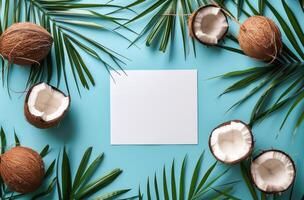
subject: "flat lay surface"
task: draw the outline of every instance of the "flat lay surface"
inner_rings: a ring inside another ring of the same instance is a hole
[[[56,157],[65,142],[71,159],[71,165],[74,173],[77,169],[77,165],[81,159],[83,153],[87,147],[93,146],[93,156],[105,152],[103,163],[96,174],[102,174],[119,166],[123,171],[122,175],[105,190],[124,188],[132,189],[128,194],[136,195],[140,185],[144,189],[148,177],[153,177],[155,172],[161,175],[164,163],[169,168],[174,158],[178,170],[185,155],[187,155],[189,169],[194,168],[196,161],[201,153],[205,150],[205,154],[202,167],[205,171],[215,160],[209,149],[208,142],[209,136],[212,130],[221,123],[235,119],[249,122],[251,112],[257,96],[252,97],[249,101],[234,109],[227,111],[234,103],[246,94],[249,89],[219,96],[235,80],[229,79],[213,78],[230,71],[262,65],[257,61],[245,56],[214,47],[207,47],[197,42],[196,58],[191,52],[185,60],[182,45],[181,33],[175,36],[175,42],[169,45],[170,52],[163,53],[152,48],[146,48],[144,40],[139,40],[136,46],[129,47],[129,42],[125,40],[107,32],[79,28],[79,32],[102,43],[120,53],[129,59],[123,67],[126,71],[139,70],[193,70],[196,79],[196,69],[197,71],[197,85],[195,79],[190,78],[190,82],[184,77],[177,84],[185,87],[175,94],[176,98],[190,91],[191,98],[183,101],[189,102],[189,106],[181,108],[178,112],[189,111],[188,116],[175,116],[181,120],[197,119],[198,135],[196,139],[196,123],[186,122],[186,130],[190,130],[189,137],[180,129],[184,125],[178,124],[180,128],[176,127],[182,136],[170,142],[170,135],[161,138],[154,143],[172,143],[174,145],[142,145],[148,143],[153,143],[153,139],[142,138],[138,143],[134,138],[122,140],[112,140],[113,144],[129,143],[141,145],[111,145],[111,106],[117,105],[116,109],[128,108],[136,105],[130,105],[130,102],[115,98],[111,100],[111,78],[105,68],[95,59],[83,53],[83,58],[95,79],[96,85],[89,90],[81,89],[81,97],[78,93],[75,84],[71,81],[70,91],[72,95],[70,111],[57,127],[45,130],[37,129],[26,121],[23,110],[25,96],[24,87],[29,69],[25,67],[14,67],[10,79],[11,99],[5,87],[0,87],[0,125],[7,131],[8,145],[14,146],[14,138],[13,134],[15,130],[23,144],[37,150],[41,150],[46,144],[50,144],[52,157]],[[263,150],[274,148],[282,150],[291,156],[297,167],[297,172],[294,193],[294,199],[299,199],[303,196],[304,173],[303,140],[304,142],[303,126],[293,135],[295,120],[298,116],[297,112],[292,113],[283,129],[279,130],[281,122],[284,118],[287,108],[275,112],[271,117],[253,126],[254,143],[254,152],[259,153]],[[229,171],[217,184],[242,180],[239,165],[234,165]],[[235,189],[234,195],[242,199],[250,199],[250,194],[244,183],[240,182]],[[291,8],[300,12],[295,12],[301,24],[304,15],[297,3],[290,0],[288,3]],[[119,127],[119,119],[112,125],[125,135],[132,134],[136,139],[136,133],[130,133],[127,125]],[[129,26],[135,31],[140,32],[144,24],[143,19]],[[229,32],[237,33],[239,26],[230,20]],[[225,164],[219,164],[215,171],[219,173],[228,168]],[[281,3],[272,0],[274,6],[279,12],[283,10]],[[126,110],[115,110],[116,115],[124,112],[126,118]],[[267,9],[265,14],[275,21],[275,19]],[[197,89],[197,106],[191,103],[195,98]],[[62,84],[58,87],[66,93],[66,87]],[[190,183],[191,176],[189,173],[185,180]],[[135,38],[131,33],[125,32],[130,38]],[[163,108],[170,102],[166,102],[159,107]],[[162,85],[157,82],[153,89]],[[134,113],[129,118],[136,120]],[[175,143],[187,143],[187,145],[179,145]],[[139,130],[144,131],[143,123]],[[128,78],[122,72],[121,77]],[[172,109],[176,106],[172,100]],[[143,91],[144,87],[136,86]],[[174,81],[174,77],[167,78]],[[96,0],[89,3],[100,2]],[[116,82],[119,84],[120,76]],[[244,17],[239,20],[244,22]],[[154,131],[149,130],[149,135]],[[183,138],[189,139],[182,142]],[[146,120],[152,120],[148,116]],[[146,124],[152,126],[152,122]],[[120,92],[126,88],[121,88]],[[304,109],[300,105],[299,109]],[[165,81],[164,77],[161,81]],[[133,96],[133,100],[137,97]]]

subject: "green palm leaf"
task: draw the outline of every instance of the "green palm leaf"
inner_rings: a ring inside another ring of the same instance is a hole
[[[281,27],[285,33],[290,42],[293,46],[293,47],[302,59],[304,59],[304,54],[299,45],[294,35],[291,30],[291,29],[287,24],[283,18],[270,3],[266,0],[266,3],[267,5],[273,13],[277,19],[281,26]]]
[[[156,174],[154,177],[154,190],[150,186],[150,178],[147,179],[146,190],[147,195],[142,194],[140,190],[139,196],[142,196],[142,200],[146,196],[146,199],[177,199],[181,200],[185,199],[194,200],[203,199],[207,198],[211,195],[213,195],[215,199],[222,197],[228,197],[232,194],[233,190],[232,184],[236,182],[224,184],[219,186],[215,186],[215,183],[227,173],[228,169],[214,177],[212,173],[217,164],[217,162],[210,166],[208,170],[203,174],[202,178],[200,178],[201,171],[201,166],[203,159],[203,154],[201,154],[196,163],[196,165],[192,173],[190,185],[187,189],[185,184],[186,170],[187,163],[186,156],[183,160],[180,170],[179,176],[179,180],[176,179],[175,174],[176,173],[175,168],[176,164],[174,160],[172,163],[170,177],[168,177],[165,166],[163,169],[162,176],[162,187],[159,187]],[[161,188],[163,192],[163,198],[160,198],[160,189]],[[210,179],[208,183],[206,183],[207,179]],[[169,189],[169,185],[171,185],[171,190]],[[179,188],[178,190],[175,188]]]
[[[297,36],[301,42],[303,47],[304,47],[304,34],[302,29],[296,17],[290,8],[287,4],[285,0],[282,0],[282,3],[289,20],[292,25],[293,28]]]
[[[226,190],[221,191],[213,188],[214,191],[218,193],[219,194],[215,197],[219,197],[222,196],[228,198],[226,199],[235,200],[240,200],[240,199],[236,197],[231,195],[230,193],[229,195],[230,188],[229,188],[225,191]]]
[[[20,146],[20,141],[15,131],[14,130],[14,134],[15,146]]]
[[[81,183],[81,177],[82,177],[84,173],[90,158],[92,151],[93,148],[91,147],[89,147],[85,152],[80,163],[74,179],[72,189],[73,187],[73,191],[76,191]]]
[[[188,196],[188,200],[192,199],[197,186],[197,184],[199,173],[201,170],[201,165],[204,153],[204,151],[201,156],[199,158],[197,162],[194,170],[193,173],[192,177],[189,191]]]
[[[112,192],[106,194],[99,197],[94,198],[94,200],[111,200],[116,198],[128,192],[129,191],[131,190],[127,189],[124,189],[126,190],[119,190]]]
[[[212,165],[211,165],[204,175],[199,183],[199,184],[195,192],[196,195],[199,191],[201,191],[204,185],[211,174],[212,172],[215,168],[217,164],[217,162],[216,162]]]
[[[160,199],[158,185],[156,174],[155,173],[154,180],[154,186],[156,199],[159,200]]]
[[[182,164],[180,173],[179,188],[179,200],[184,200],[185,198],[185,177],[186,163],[186,159],[187,157],[185,156],[183,161]]]
[[[7,142],[6,140],[6,136],[4,131],[2,127],[1,128],[0,132],[1,144],[1,153],[2,155],[5,151]]]
[[[45,178],[49,177],[52,173],[53,175],[53,172],[55,168],[56,160],[53,160],[53,161],[47,169],[45,173]]]
[[[169,195],[167,182],[166,173],[165,166],[163,169],[163,188],[164,196],[164,200],[169,200]]]
[[[251,117],[251,125],[254,125],[257,121],[265,119],[271,114],[286,106],[291,105],[282,123],[280,128],[283,127],[291,113],[303,99],[301,93],[301,89],[303,86],[303,71],[302,69],[304,65],[303,42],[303,28],[298,21],[294,12],[285,0],[281,0],[285,12],[291,26],[290,27],[281,13],[279,13],[269,1],[259,1],[259,10],[255,9],[250,1],[246,0],[246,3],[253,14],[261,13],[261,9],[269,9],[274,14],[292,47],[291,49],[284,43],[282,52],[274,62],[265,66],[261,67],[252,68],[240,71],[230,72],[219,77],[225,78],[240,77],[241,79],[236,82],[225,90],[221,95],[245,88],[254,83],[255,87],[249,91],[246,95],[236,102],[229,110],[237,106],[242,104],[259,92],[262,92],[252,110]],[[295,129],[297,129],[304,120],[304,114],[301,113],[296,122]],[[223,49],[235,52],[233,49],[223,47]],[[235,2],[235,6],[239,6],[238,2]],[[280,88],[287,86],[283,91]],[[277,99],[273,98],[278,95]],[[242,12],[244,12],[244,8],[242,8]],[[238,41],[233,39],[236,43]]]
[[[189,52],[189,40],[192,40],[193,53],[196,54],[194,39],[189,38],[187,29],[187,25],[188,17],[193,11],[206,3],[199,0],[195,1],[183,0],[159,0],[157,1],[150,1],[152,4],[142,11],[123,25],[127,25],[134,22],[142,19],[147,16],[151,18],[138,36],[134,40],[131,45],[136,43],[140,38],[145,38],[147,46],[158,47],[159,51],[166,52],[170,44],[173,44],[175,36],[177,29],[175,25],[178,19],[179,26],[182,36],[182,43],[185,59]],[[140,5],[143,3],[148,3],[145,1],[138,1],[138,0],[124,7],[126,8],[132,8]]]
[[[89,68],[81,55],[81,51],[95,58],[97,54],[100,61],[108,71],[116,68],[121,69],[121,58],[116,52],[101,45],[97,46],[98,52],[94,50],[94,56],[90,50],[83,48],[89,43],[97,43],[93,40],[87,41],[83,33],[74,30],[79,27],[83,27],[87,29],[91,29],[107,31],[124,39],[129,40],[125,36],[110,28],[100,25],[99,21],[106,21],[113,25],[117,25],[134,33],[135,32],[121,24],[127,19],[112,16],[106,13],[109,9],[116,10],[125,8],[118,5],[105,4],[99,3],[95,4],[91,3],[81,3],[77,1],[57,1],[29,0],[16,0],[12,1],[4,0],[0,0],[0,6],[3,13],[3,17],[0,22],[0,30],[1,32],[8,28],[13,22],[28,21],[39,24],[48,30],[52,35],[54,40],[53,51],[40,64],[40,66],[33,65],[30,71],[27,83],[27,87],[39,81],[49,81],[56,80],[58,88],[63,76],[66,89],[70,94],[69,83],[69,73],[64,58],[66,54],[69,59],[73,78],[80,94],[80,89],[78,85],[76,77],[80,79],[81,84],[85,89],[90,89],[89,82],[94,86],[95,82]],[[14,65],[6,65],[2,62],[3,71],[2,75],[4,78],[4,70],[7,74],[6,79],[7,87],[9,87],[9,73]],[[98,22],[89,22],[85,19],[89,17],[97,20]],[[77,33],[72,36],[66,32],[72,32]],[[80,42],[81,38],[85,40],[85,44]],[[70,42],[68,45],[62,44],[66,41]],[[68,34],[70,40],[66,39]],[[73,45],[72,43],[71,38],[73,38]],[[12,21],[8,20],[12,17]],[[54,59],[55,63],[52,62]]]
[[[177,200],[177,196],[176,185],[175,170],[174,161],[172,162],[171,173],[171,188],[172,200]]]
[[[302,9],[304,13],[304,0],[299,0],[299,3],[302,8]]]
[[[46,145],[42,150],[40,153],[41,158],[42,157],[45,157],[49,151],[49,147],[50,149],[49,145]],[[20,145],[20,142],[19,143]]]
[[[90,165],[89,163],[93,148],[89,147],[85,152],[79,164],[75,175],[72,174],[72,170],[70,164],[70,160],[65,147],[64,147],[62,156],[58,158],[61,164],[61,181],[58,179],[57,184],[58,197],[62,197],[63,200],[76,199],[84,199],[91,198],[92,195],[97,194],[101,190],[105,188],[115,181],[122,172],[123,171],[119,169],[115,169],[103,176],[91,181],[92,176],[100,165],[103,158],[103,153],[96,157]],[[118,189],[101,195],[93,199],[104,200],[116,199],[129,191],[129,189]],[[57,168],[57,174],[60,169],[59,165]],[[135,198],[134,196],[130,198]]]
[[[122,172],[122,170],[118,169],[114,169],[114,170],[105,175],[105,176],[98,179],[90,183],[83,187],[76,193],[75,194],[75,198],[78,199],[83,199],[88,197],[92,195],[103,188],[107,186],[115,180]]]
[[[54,178],[49,184],[46,190],[37,194],[32,197],[32,200],[41,199],[43,197],[45,197],[52,193],[54,189],[56,184],[57,178]]]
[[[242,176],[246,184],[247,188],[248,188],[253,199],[254,200],[259,200],[257,192],[251,181],[251,179],[248,173],[248,168],[247,170],[246,164],[242,163],[240,165]]]
[[[264,14],[265,4],[265,0],[259,0],[259,12],[262,16]]]
[[[152,200],[150,189],[150,182],[148,177],[147,184],[147,200]]]
[[[71,190],[72,184],[71,175],[71,171],[69,158],[67,154],[66,150],[64,147],[63,153],[61,173],[62,177],[62,195],[63,199],[70,199]]]
[[[237,6],[238,4],[237,9],[237,19],[239,19],[241,15],[242,11],[241,9],[243,8],[244,0],[237,0]]]

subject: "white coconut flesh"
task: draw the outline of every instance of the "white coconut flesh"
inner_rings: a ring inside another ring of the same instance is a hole
[[[242,158],[246,157],[251,150],[252,149],[253,141],[251,132],[247,126],[241,122],[232,121],[230,123],[220,126],[213,131],[211,135],[210,142],[210,147],[212,152],[217,159],[223,162],[230,163],[241,160]]]
[[[252,162],[251,167],[251,172],[253,180],[258,188],[262,190],[270,193],[275,192],[281,192],[287,189],[293,183],[295,174],[295,169],[292,160],[286,155],[281,152],[275,151],[269,151],[262,154]]]
[[[58,118],[63,115],[63,114],[68,107],[69,105],[69,97],[67,97],[62,93],[56,90],[55,90],[50,86],[44,83],[43,83],[36,85],[32,90],[28,98],[28,102],[27,102],[29,110],[29,112],[33,115],[37,117],[41,117],[43,120],[47,122]]]
[[[195,35],[198,39],[204,43],[211,44],[217,44],[220,39],[224,36],[228,28],[228,23],[225,15],[221,10],[220,8],[212,6],[207,6],[199,10],[194,19],[193,26],[193,31]]]

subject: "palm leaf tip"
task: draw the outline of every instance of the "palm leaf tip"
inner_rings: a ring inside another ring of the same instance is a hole
[[[49,183],[46,183],[53,172],[55,163],[55,159],[49,166],[45,165],[46,169],[45,175],[43,179],[43,182],[39,189],[31,193],[30,196],[32,199],[36,199],[48,196],[50,194],[54,191],[55,181],[56,183],[56,177],[52,179]],[[28,196],[28,194],[17,194],[15,192],[7,190],[7,185],[4,183],[2,179],[0,179],[0,199],[10,199],[25,198],[26,195]],[[2,151],[4,153],[6,149],[7,138],[6,137],[6,133],[3,128],[2,126],[0,129],[0,136]],[[21,143],[15,130],[14,131],[13,137],[15,142],[15,146],[19,146]],[[48,152],[49,148],[49,145],[46,145],[41,152],[45,152],[45,157]]]
[[[299,0],[300,5],[304,13],[304,0]]]
[[[162,185],[158,185],[157,174],[154,175],[154,188],[150,187],[150,180],[148,177],[146,186],[147,190],[147,199],[151,199],[155,198],[157,200],[163,199],[182,200],[188,199],[189,200],[194,200],[208,198],[209,193],[214,187],[214,183],[219,179],[225,175],[228,170],[226,170],[206,183],[208,178],[214,169],[217,162],[210,166],[210,167],[204,174],[200,179],[201,169],[201,165],[203,158],[203,152],[197,160],[194,170],[192,172],[191,180],[189,188],[186,188],[186,182],[187,164],[186,160],[187,156],[185,156],[181,164],[179,175],[179,179],[176,179],[175,170],[176,163],[174,159],[171,165],[171,172],[167,174],[165,166],[162,170]],[[232,190],[223,190],[222,196],[227,195],[231,195]],[[235,183],[227,183],[228,187]],[[163,191],[161,198],[159,191]],[[218,194],[214,192],[214,195],[218,195]],[[226,185],[222,185],[222,187],[226,186]]]
[[[138,40],[145,37],[146,41],[146,46],[157,47],[159,51],[166,52],[169,48],[170,45],[174,43],[175,38],[174,36],[177,30],[176,25],[176,21],[179,20],[179,29],[182,35],[182,43],[184,55],[185,59],[189,53],[190,47],[188,40],[190,40],[187,29],[187,14],[193,12],[193,5],[198,8],[199,6],[203,5],[203,2],[197,0],[195,4],[190,1],[165,1],[159,0],[157,1],[151,2],[151,4],[137,15],[126,23],[123,25],[126,25],[145,18],[147,16],[151,16],[150,20],[149,20],[144,28],[131,45],[135,44]],[[134,3],[130,4],[130,6],[138,6],[146,1],[135,1]],[[196,55],[195,44],[193,39],[191,39],[193,48],[194,55]]]
[[[101,190],[108,186],[117,179],[120,174],[123,173],[121,169],[117,168],[98,178],[91,182],[93,175],[97,170],[103,159],[104,155],[103,153],[99,155],[89,165],[89,161],[92,153],[93,148],[91,147],[87,148],[82,157],[75,175],[72,182],[72,173],[70,167],[70,160],[65,146],[61,157],[61,181],[57,179],[56,183],[58,188],[58,198],[61,199],[69,198],[76,199],[84,199],[89,198],[93,195],[97,194]],[[121,196],[130,191],[130,189],[119,189],[101,195],[95,198],[98,199],[116,199]],[[56,172],[58,177],[58,171],[60,168],[57,161]],[[60,158],[60,153],[58,158]]]

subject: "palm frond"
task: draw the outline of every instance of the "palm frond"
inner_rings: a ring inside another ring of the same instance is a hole
[[[259,5],[258,9],[259,7],[259,12],[262,16],[264,14],[265,6],[265,0],[259,0],[258,4],[259,2],[258,6]]]
[[[166,52],[170,44],[173,44],[175,37],[177,31],[180,30],[182,39],[182,44],[185,58],[189,54],[191,45],[192,46],[194,55],[196,54],[195,43],[193,39],[188,36],[187,24],[189,15],[196,9],[205,4],[209,1],[194,0],[196,1],[182,0],[160,0],[156,1],[149,1],[150,5],[146,6],[146,9],[142,11],[123,25],[127,25],[136,21],[150,17],[146,25],[140,33],[136,38],[131,45],[135,44],[139,39],[144,38],[146,42],[146,46],[157,47],[159,48],[159,51]],[[145,1],[138,0],[124,7],[126,8],[132,8],[142,4],[149,4]],[[176,24],[179,24],[179,27],[176,27]],[[191,41],[191,44],[188,42]]]
[[[39,190],[29,195],[33,199],[39,199],[50,195],[57,186],[58,198],[61,199],[86,199],[97,193],[108,186],[117,179],[118,176],[122,173],[122,169],[115,169],[103,176],[91,181],[93,175],[97,170],[103,159],[103,154],[100,154],[93,162],[89,164],[92,151],[92,147],[89,147],[85,152],[78,167],[76,174],[73,176],[67,149],[64,147],[62,153],[59,152],[57,160],[53,160],[46,169],[44,178],[46,183]],[[0,177],[0,194],[1,199],[14,199],[23,197],[26,194],[17,194],[9,191]],[[117,199],[128,192],[131,189],[119,189],[103,194],[95,199]],[[0,139],[2,152],[4,153],[7,148],[7,142],[6,135],[2,127],[0,130]],[[44,158],[49,153],[50,149],[49,145],[47,145],[41,150],[40,155]],[[20,145],[20,141],[16,133],[14,133],[15,145]],[[56,170],[56,177],[51,177],[55,170]],[[130,197],[130,199],[134,199],[138,196]],[[60,173],[62,177],[59,177]]]
[[[237,0],[237,6],[238,4],[237,9],[237,19],[240,19],[240,17],[242,13],[242,9],[244,4],[244,0]]]
[[[241,99],[234,104],[230,109],[240,105],[259,92],[262,92],[257,101],[252,111],[250,124],[253,125],[258,121],[263,120],[276,111],[286,106],[291,106],[282,122],[281,127],[283,127],[291,113],[303,100],[303,68],[304,64],[303,35],[303,28],[298,21],[294,12],[285,0],[281,0],[282,5],[289,21],[287,23],[284,16],[276,10],[268,0],[259,1],[259,9],[255,8],[250,1],[245,1],[253,15],[261,13],[261,10],[268,9],[272,12],[291,45],[290,48],[283,40],[283,48],[282,52],[274,62],[270,64],[266,64],[266,66],[256,67],[249,70],[240,71],[232,72],[223,75],[222,78],[229,78],[232,76],[239,76],[241,79],[226,89],[223,93],[224,94],[245,88],[252,84],[257,85],[252,89]],[[296,122],[295,130],[299,127],[304,120],[304,112],[301,112]],[[282,92],[281,87],[287,87]],[[280,96],[276,99],[273,99],[276,95]],[[234,51],[229,49],[225,48],[223,49]]]
[[[299,0],[299,3],[302,8],[302,9],[304,13],[304,0]]]
[[[250,192],[251,196],[253,200],[259,200],[258,195],[258,193],[255,188],[251,180],[251,178],[249,174],[248,175],[249,169],[248,171],[247,163],[242,162],[240,165],[241,171],[242,176],[245,183],[247,187]]]
[[[183,160],[180,170],[179,175],[179,179],[176,179],[176,163],[174,160],[171,165],[170,173],[168,174],[164,165],[162,176],[158,178],[155,173],[153,184],[150,178],[147,179],[146,188],[146,195],[139,193],[142,198],[151,199],[164,199],[181,200],[188,199],[186,200],[210,199],[220,199],[226,197],[233,197],[232,195],[234,182],[215,186],[215,183],[225,175],[229,171],[226,170],[216,176],[211,175],[215,168],[217,164],[217,162],[210,166],[208,170],[200,177],[204,154],[201,154],[196,163],[196,165],[192,173],[191,180],[189,187],[187,189],[185,183],[187,160],[186,156]],[[162,186],[159,185],[159,182],[162,182]],[[154,188],[150,187],[154,184]],[[163,181],[157,181],[161,179]]]
[[[86,63],[82,57],[82,52],[100,61],[107,71],[115,68],[120,69],[123,62],[124,57],[119,54],[115,51],[109,49],[92,39],[88,39],[84,34],[77,30],[77,28],[84,28],[110,32],[111,33],[126,40],[129,40],[113,28],[118,25],[132,31],[121,24],[127,19],[112,16],[106,13],[109,9],[116,10],[123,8],[118,5],[105,4],[81,3],[77,1],[55,1],[33,0],[19,0],[13,1],[5,0],[1,0],[0,5],[1,12],[4,12],[3,17],[0,21],[0,31],[1,33],[13,23],[17,22],[28,21],[41,25],[50,32],[54,40],[53,50],[45,60],[41,61],[40,66],[36,64],[31,67],[27,83],[27,87],[35,83],[43,80],[47,82],[56,81],[58,88],[63,77],[66,89],[70,93],[69,85],[70,79],[70,71],[73,71],[72,75],[74,82],[80,81],[84,88],[89,89],[90,85],[94,86],[95,82]],[[2,60],[2,71],[7,73],[7,88],[9,82],[8,80],[10,71],[8,65],[7,67]],[[87,46],[91,43],[96,43],[93,50]],[[94,18],[97,22],[89,22],[86,18]],[[69,68],[65,59],[65,54],[69,59]],[[109,28],[100,24],[109,24]],[[11,22],[9,19],[13,19]]]
[[[91,181],[92,175],[95,173],[102,161],[104,156],[101,153],[90,165],[89,163],[91,155],[93,148],[89,147],[85,152],[78,166],[77,173],[73,175],[70,163],[70,159],[66,147],[64,147],[61,155],[58,156],[61,164],[61,179],[59,178],[56,179],[58,190],[58,197],[61,197],[61,199],[84,199],[91,198],[91,196],[97,194],[101,190],[107,187],[116,180],[118,176],[122,173],[122,169],[115,169],[103,176]],[[130,190],[128,189],[119,189],[114,191],[106,193],[96,198],[97,199],[116,199]],[[57,174],[60,169],[59,165],[57,168]]]

